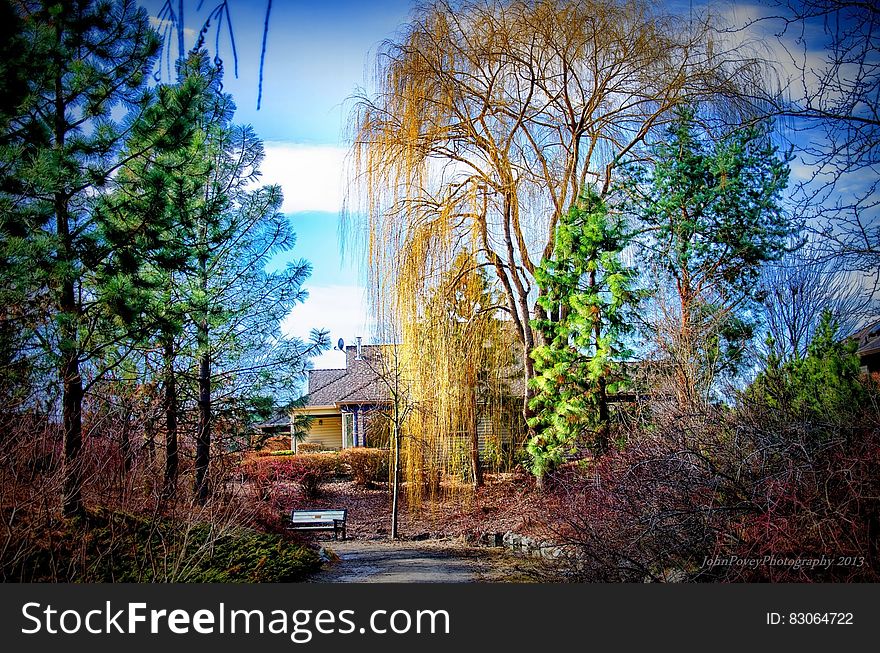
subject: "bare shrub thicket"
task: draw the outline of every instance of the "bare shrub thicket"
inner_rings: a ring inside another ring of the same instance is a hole
[[[162,497],[163,462],[162,447],[154,447],[152,425],[143,415],[108,401],[94,401],[84,420],[84,447],[80,462],[88,513],[79,520],[63,520],[57,500],[61,490],[63,458],[61,426],[45,415],[26,413],[0,415],[0,505],[3,514],[0,535],[0,578],[5,581],[40,580],[63,581],[116,580],[174,582],[202,579],[223,539],[250,527],[280,531],[280,522],[274,509],[267,506],[246,486],[239,471],[238,454],[226,453],[224,438],[218,437],[212,464],[214,494],[211,501],[201,507],[189,499],[189,493],[180,492],[177,501]],[[181,483],[193,483],[193,448],[184,444],[181,450]]]
[[[710,408],[700,414],[683,415],[672,410],[655,410],[650,417],[629,424],[628,444],[587,469],[572,467],[557,472],[553,499],[560,518],[546,535],[561,544],[562,555],[553,563],[553,573],[572,581],[880,581],[880,500],[880,402],[876,383],[867,382],[865,398],[851,415],[828,416],[824,423],[800,418],[744,398],[737,408]],[[796,562],[824,557],[832,563],[819,568]]]

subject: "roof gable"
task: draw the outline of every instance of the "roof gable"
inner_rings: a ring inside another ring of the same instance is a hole
[[[346,369],[310,370],[308,381],[308,400],[306,406],[325,406],[340,403],[382,403],[388,401],[388,393],[379,375],[381,368],[381,345],[362,345],[361,350],[361,357],[358,358],[355,346],[346,346]]]
[[[851,336],[858,343],[857,354],[863,357],[880,352],[880,320],[865,327]]]

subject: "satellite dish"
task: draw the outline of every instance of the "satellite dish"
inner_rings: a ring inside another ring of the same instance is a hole
[[[344,340],[341,338],[340,338],[337,343],[337,348],[339,351],[343,351],[344,349]]]

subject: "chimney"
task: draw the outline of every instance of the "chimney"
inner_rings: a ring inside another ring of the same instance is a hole
[[[356,351],[357,351],[355,360],[362,360],[362,338],[363,337],[360,336],[356,337],[357,348]]]

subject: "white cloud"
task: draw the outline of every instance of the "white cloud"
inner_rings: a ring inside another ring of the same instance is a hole
[[[149,21],[152,27],[160,32],[166,29],[175,29],[170,19],[166,18],[161,19],[156,16],[150,16]],[[196,31],[194,29],[185,27],[183,31],[186,38],[192,38],[196,35]]]
[[[743,53],[762,59],[771,67],[773,73],[763,81],[771,91],[780,90],[783,96],[799,102],[804,94],[813,94],[820,87],[822,78],[828,69],[829,59],[826,49],[828,37],[824,32],[821,19],[787,25],[781,16],[776,6],[763,3],[731,2],[711,9],[724,28],[719,36],[731,48],[744,48]]]
[[[372,326],[368,311],[365,289],[357,286],[334,285],[308,287],[309,297],[303,304],[297,305],[287,317],[282,321],[281,330],[284,335],[301,337],[307,339],[312,329],[327,329],[330,333],[331,342],[335,345],[338,339],[342,338],[347,344],[353,343],[356,336],[363,336],[368,341]],[[344,353],[330,350],[314,360],[314,364],[317,369],[340,368],[345,366]]]
[[[309,211],[340,212],[342,206],[343,196],[343,168],[346,149],[334,146],[320,146],[275,142],[266,142],[265,147],[265,158],[261,167],[262,173],[261,184],[280,184],[284,197],[282,211],[286,213]]]

